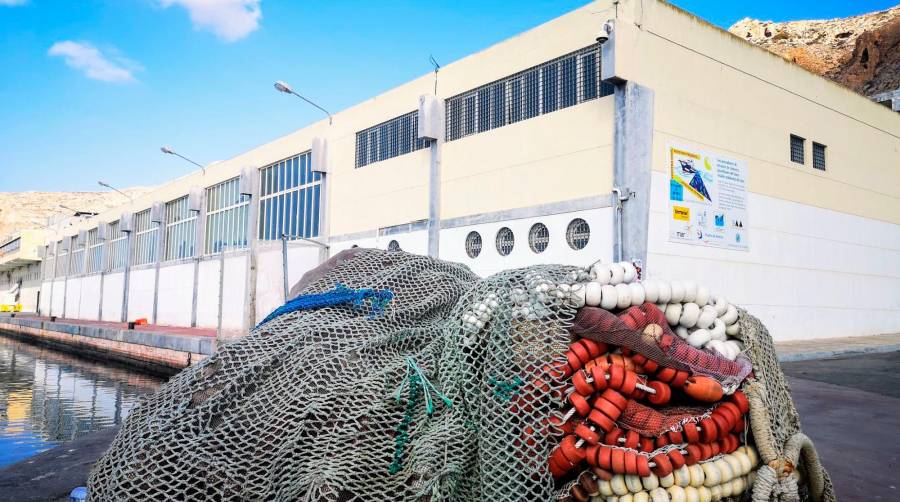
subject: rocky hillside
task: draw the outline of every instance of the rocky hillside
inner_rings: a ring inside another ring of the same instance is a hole
[[[104,210],[121,204],[126,201],[125,197],[118,192],[0,192],[0,237],[5,236],[25,228],[40,228],[47,223],[48,218],[55,215],[73,215],[74,211],[61,208],[60,203],[76,211],[91,212],[100,212]],[[151,190],[151,188],[136,187],[123,190],[131,196],[135,197]]]
[[[748,18],[739,21],[729,28],[730,32],[796,63],[813,72],[827,77],[858,92],[867,96],[900,88],[900,5],[890,9],[847,18],[783,22],[762,21]]]

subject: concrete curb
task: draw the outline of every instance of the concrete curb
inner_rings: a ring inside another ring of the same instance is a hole
[[[887,345],[882,345],[862,347],[849,347],[845,349],[841,349],[784,354],[778,354],[778,360],[782,363],[789,362],[824,359],[829,359],[844,356],[848,356],[891,352],[900,351],[900,344],[891,344]]]

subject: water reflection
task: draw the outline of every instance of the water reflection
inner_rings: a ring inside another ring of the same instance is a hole
[[[0,467],[13,463],[50,448],[64,441],[119,424],[144,394],[153,393],[164,380],[152,376],[116,367],[110,367],[63,353],[23,343],[0,335]]]

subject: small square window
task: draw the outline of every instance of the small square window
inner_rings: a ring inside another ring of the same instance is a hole
[[[814,141],[812,145],[813,151],[813,168],[824,171],[826,170],[826,146],[815,142]]]
[[[790,137],[790,151],[791,161],[796,163],[803,164],[805,163],[805,157],[804,153],[805,147],[805,139],[801,137],[792,134]]]

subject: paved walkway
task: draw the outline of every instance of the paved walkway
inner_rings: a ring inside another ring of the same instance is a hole
[[[216,337],[216,329],[211,328],[184,327],[148,324],[146,325],[136,325],[132,331],[143,332],[164,333],[174,335],[181,335],[211,337]],[[59,323],[83,326],[88,326],[123,330],[128,328],[127,323],[117,322],[97,321],[76,319],[57,317],[55,322]],[[29,319],[50,322],[50,318],[46,316],[40,316],[28,314],[16,314],[15,319]]]
[[[829,358],[844,355],[891,352],[900,350],[900,333],[867,336],[826,338],[795,341],[776,342],[776,350],[781,362]]]

